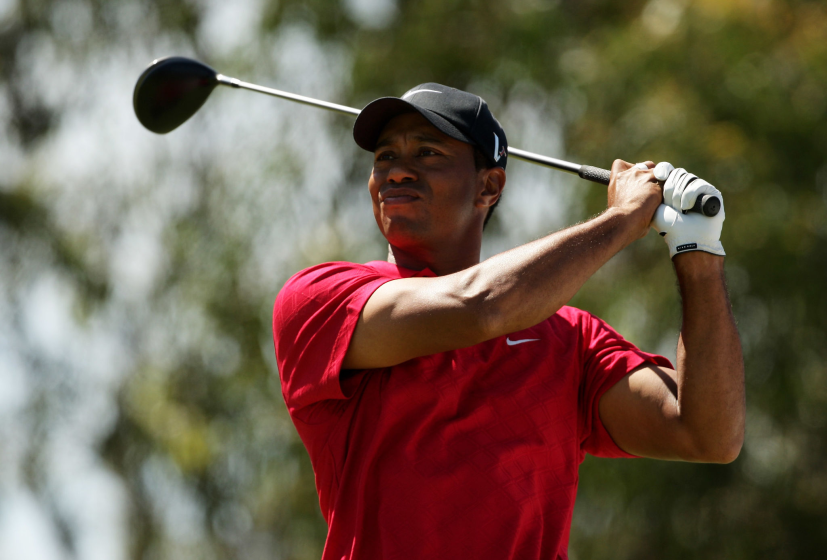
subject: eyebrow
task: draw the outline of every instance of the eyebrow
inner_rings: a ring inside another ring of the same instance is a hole
[[[432,143],[443,145],[447,143],[438,137],[428,134],[417,134],[410,137],[414,140],[419,142]],[[387,146],[393,143],[392,140],[393,137],[389,137],[382,140],[378,141],[375,147],[374,151]]]

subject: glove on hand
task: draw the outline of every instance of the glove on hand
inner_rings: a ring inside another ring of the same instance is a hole
[[[671,259],[678,253],[698,250],[722,256],[725,254],[720,237],[725,214],[722,194],[714,186],[681,168],[676,169],[667,162],[661,162],[655,167],[654,174],[657,179],[665,182],[663,190],[664,201],[655,212],[651,225],[663,237],[669,248]],[[721,209],[715,217],[707,217],[698,213],[682,213],[694,206],[696,199],[707,194],[715,194],[721,201]]]

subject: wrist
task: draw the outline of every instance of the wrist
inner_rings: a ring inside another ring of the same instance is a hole
[[[630,244],[634,241],[644,236],[648,231],[651,219],[644,216],[641,209],[630,209],[623,207],[610,207],[600,216],[617,225],[619,234],[622,239],[624,247]]]
[[[689,252],[676,254],[672,259],[676,272],[680,278],[685,278],[689,279],[698,278],[708,278],[714,276],[719,276],[723,273],[724,267],[724,257],[703,251],[691,251]]]

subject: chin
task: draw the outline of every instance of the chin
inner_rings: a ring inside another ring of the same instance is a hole
[[[403,249],[411,249],[418,246],[427,245],[430,237],[428,228],[421,223],[406,219],[396,218],[390,219],[385,217],[384,222],[380,228],[385,239],[393,246]]]

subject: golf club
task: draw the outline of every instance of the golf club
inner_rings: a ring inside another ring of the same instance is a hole
[[[257,85],[222,75],[203,63],[184,57],[168,57],[154,60],[139,77],[134,90],[133,104],[136,115],[141,124],[149,130],[159,134],[166,134],[181,125],[200,109],[215,87],[221,85],[239,89],[245,89],[336,112],[356,116],[361,112],[357,109]],[[507,154],[515,158],[567,172],[593,182],[608,185],[610,180],[610,170],[566,161],[510,147]],[[698,198],[695,205],[690,211],[698,212],[708,216],[716,216],[720,209],[720,201],[716,196],[706,195]]]

